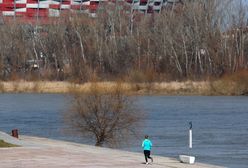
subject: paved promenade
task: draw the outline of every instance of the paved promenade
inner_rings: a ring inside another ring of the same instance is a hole
[[[154,156],[154,164],[145,165],[143,161],[144,161],[143,154],[110,149],[91,146],[68,142],[54,140],[43,138],[34,137],[26,136],[20,136],[19,140],[8,135],[0,131],[0,139],[14,144],[21,145],[21,147],[7,148],[0,148],[0,168],[83,168],[81,167],[90,168],[221,168],[216,166],[197,163],[192,165],[180,163],[177,159],[158,156]]]

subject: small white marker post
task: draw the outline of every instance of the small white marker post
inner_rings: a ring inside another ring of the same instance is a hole
[[[189,155],[179,155],[179,158],[182,163],[194,164],[193,163],[195,162],[195,158],[194,156],[190,156],[190,151],[192,148],[192,122],[189,122],[190,127],[189,130]]]
[[[189,135],[189,148],[192,149],[192,122],[188,123],[190,124]]]

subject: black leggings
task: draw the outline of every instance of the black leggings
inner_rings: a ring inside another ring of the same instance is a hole
[[[152,160],[152,157],[150,157],[150,151],[148,150],[144,150],[144,154],[146,162],[148,162],[148,161],[147,157],[148,158]]]

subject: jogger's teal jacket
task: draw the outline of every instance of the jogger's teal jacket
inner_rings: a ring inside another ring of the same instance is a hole
[[[152,142],[148,139],[145,139],[142,144],[143,150],[149,150],[150,151],[152,146]]]

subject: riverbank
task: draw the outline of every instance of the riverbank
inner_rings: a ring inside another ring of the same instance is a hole
[[[15,143],[23,147],[5,148],[0,148],[0,159],[1,157],[0,167],[8,168],[17,166],[18,167],[33,168],[34,166],[42,168],[69,168],[67,167],[74,168],[84,167],[91,168],[130,168],[128,167],[143,168],[147,166],[144,163],[144,158],[142,153],[137,153],[117,150],[86,145],[62,141],[54,140],[44,138],[25,136],[20,136],[20,139],[16,139],[7,135],[7,134],[0,132],[0,139],[4,139],[6,141],[11,141],[11,143]],[[165,168],[165,167],[172,168],[220,168],[219,166],[209,165],[200,163],[196,163],[192,165],[180,163],[177,159],[165,157],[158,156],[154,156],[154,162],[152,165],[148,165],[148,167]]]
[[[125,91],[130,94],[150,94],[173,95],[212,95],[210,83],[205,81],[199,82],[185,81],[187,82],[173,82],[151,83],[122,83],[122,86]],[[90,85],[90,83],[78,84],[71,83],[67,82],[60,82],[40,81],[36,82],[20,81],[10,81],[8,82],[0,82],[0,92],[5,93],[24,93],[22,92],[29,93],[66,93],[75,91],[88,92]],[[100,82],[98,83],[102,90],[106,91],[110,91],[117,82]]]
[[[121,82],[122,88],[127,94],[140,95],[152,94],[159,95],[204,95],[209,96],[216,95],[214,96],[220,95],[235,96],[244,95],[248,95],[248,82],[243,82],[227,80],[217,80],[215,81],[189,81],[179,82],[175,81],[171,82],[166,82],[140,83],[135,83]],[[88,92],[92,83],[89,82],[81,84],[77,84],[63,81],[64,82],[56,81],[36,81],[32,82],[28,81],[10,81],[6,82],[4,81],[0,82],[0,93],[60,93],[83,92]],[[117,83],[118,82],[97,82],[99,88],[104,92],[111,92]]]

